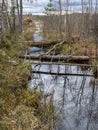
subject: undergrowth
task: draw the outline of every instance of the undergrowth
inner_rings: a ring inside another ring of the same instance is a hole
[[[21,53],[22,53],[24,46],[23,44],[17,42],[18,40],[18,38],[14,35],[10,34],[6,34],[4,37],[4,39],[3,43],[0,44],[0,130],[47,130],[53,130],[53,122],[54,112],[53,101],[51,100],[48,101],[48,104],[46,104],[43,94],[34,90],[28,88],[28,82],[29,78],[31,75],[31,65],[28,63],[24,62],[18,58]]]

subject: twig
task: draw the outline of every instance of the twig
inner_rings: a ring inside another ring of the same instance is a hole
[[[51,48],[47,53],[44,53],[47,55],[51,53],[55,48],[65,43],[65,40],[61,41],[60,43],[58,43]]]

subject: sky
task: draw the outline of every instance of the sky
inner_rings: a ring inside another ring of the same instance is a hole
[[[49,0],[33,0],[33,2],[31,3],[27,1],[29,0],[23,0],[23,12],[27,14],[29,13],[41,15],[39,14],[45,14],[42,12],[46,11],[44,9],[44,7],[46,7],[49,2]],[[81,0],[68,0],[70,1],[69,4],[69,11],[72,12],[81,12],[82,9],[81,4]],[[66,7],[66,0],[62,0],[62,4],[63,12],[65,11]],[[85,9],[87,9],[88,4],[87,6],[86,2],[88,2],[88,0],[84,0],[85,2]],[[58,0],[53,0],[56,4],[56,6],[58,6],[58,2],[57,4]],[[94,9],[95,1],[95,0],[93,0],[93,7]]]
[[[39,14],[43,14],[44,10],[44,8],[48,3],[50,1],[46,0],[33,0],[33,2],[31,3],[27,1],[29,0],[23,0],[23,12],[26,13]]]
[[[34,2],[31,3],[27,1],[30,1],[30,0],[23,0],[23,13],[26,14],[31,14],[40,15],[44,15],[43,11],[44,13],[44,10],[45,12],[44,7],[46,7],[49,2],[49,0],[31,0],[32,1]],[[81,4],[81,0],[68,0],[70,1],[69,4],[69,10],[70,14],[72,12],[81,12],[82,8]],[[62,0],[62,4],[63,12],[65,12],[66,8],[66,0]],[[53,0],[54,4],[55,2],[56,7],[58,7],[58,0]],[[93,7],[94,9],[95,1],[96,0],[91,0],[93,1]],[[86,10],[88,5],[86,3],[85,6],[85,10]],[[90,0],[84,0],[85,2],[85,3],[89,1]]]

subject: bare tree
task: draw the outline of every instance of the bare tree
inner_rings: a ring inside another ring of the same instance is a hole
[[[69,42],[71,41],[71,32],[70,23],[70,19],[69,16],[70,18],[69,11],[69,0],[66,0],[66,37]]]
[[[59,24],[60,34],[62,30],[62,0],[59,0],[59,13],[60,11],[59,16],[60,14],[59,20]]]
[[[21,29],[20,20],[20,13],[19,4],[19,0],[16,0],[16,2],[17,14],[19,25],[20,30]]]
[[[20,0],[20,26],[21,28],[20,29],[22,33],[22,26],[23,16],[22,18],[23,12],[23,4],[22,0]]]
[[[14,32],[16,27],[15,26],[15,1],[13,0],[11,0],[11,13],[12,25],[12,29],[11,27],[12,31],[13,32]]]
[[[2,42],[2,0],[0,2],[0,42]]]
[[[84,0],[81,0],[82,10],[82,15],[84,12]]]
[[[95,11],[95,15],[94,28],[94,34],[96,46],[96,57],[97,59],[97,55],[98,51],[97,53],[98,47],[98,20],[97,16],[98,6],[98,0],[96,0]]]
[[[13,32],[18,29],[21,33],[22,32],[22,28],[23,14],[23,1],[21,0],[11,0],[11,4],[10,17],[9,16],[7,9],[8,10],[6,7],[7,16],[11,30],[11,32]],[[17,22],[17,21],[15,20],[18,20],[18,25]],[[16,25],[17,26],[19,27],[17,29]],[[17,11],[17,15],[16,13]],[[15,18],[19,18],[17,19]]]
[[[89,13],[92,13],[92,0],[89,0]]]

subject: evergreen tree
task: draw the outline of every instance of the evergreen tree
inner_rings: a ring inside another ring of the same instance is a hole
[[[53,0],[49,0],[49,2],[45,8],[44,7],[45,11],[44,13],[47,15],[50,15],[55,14],[56,10],[56,9],[53,4]]]

